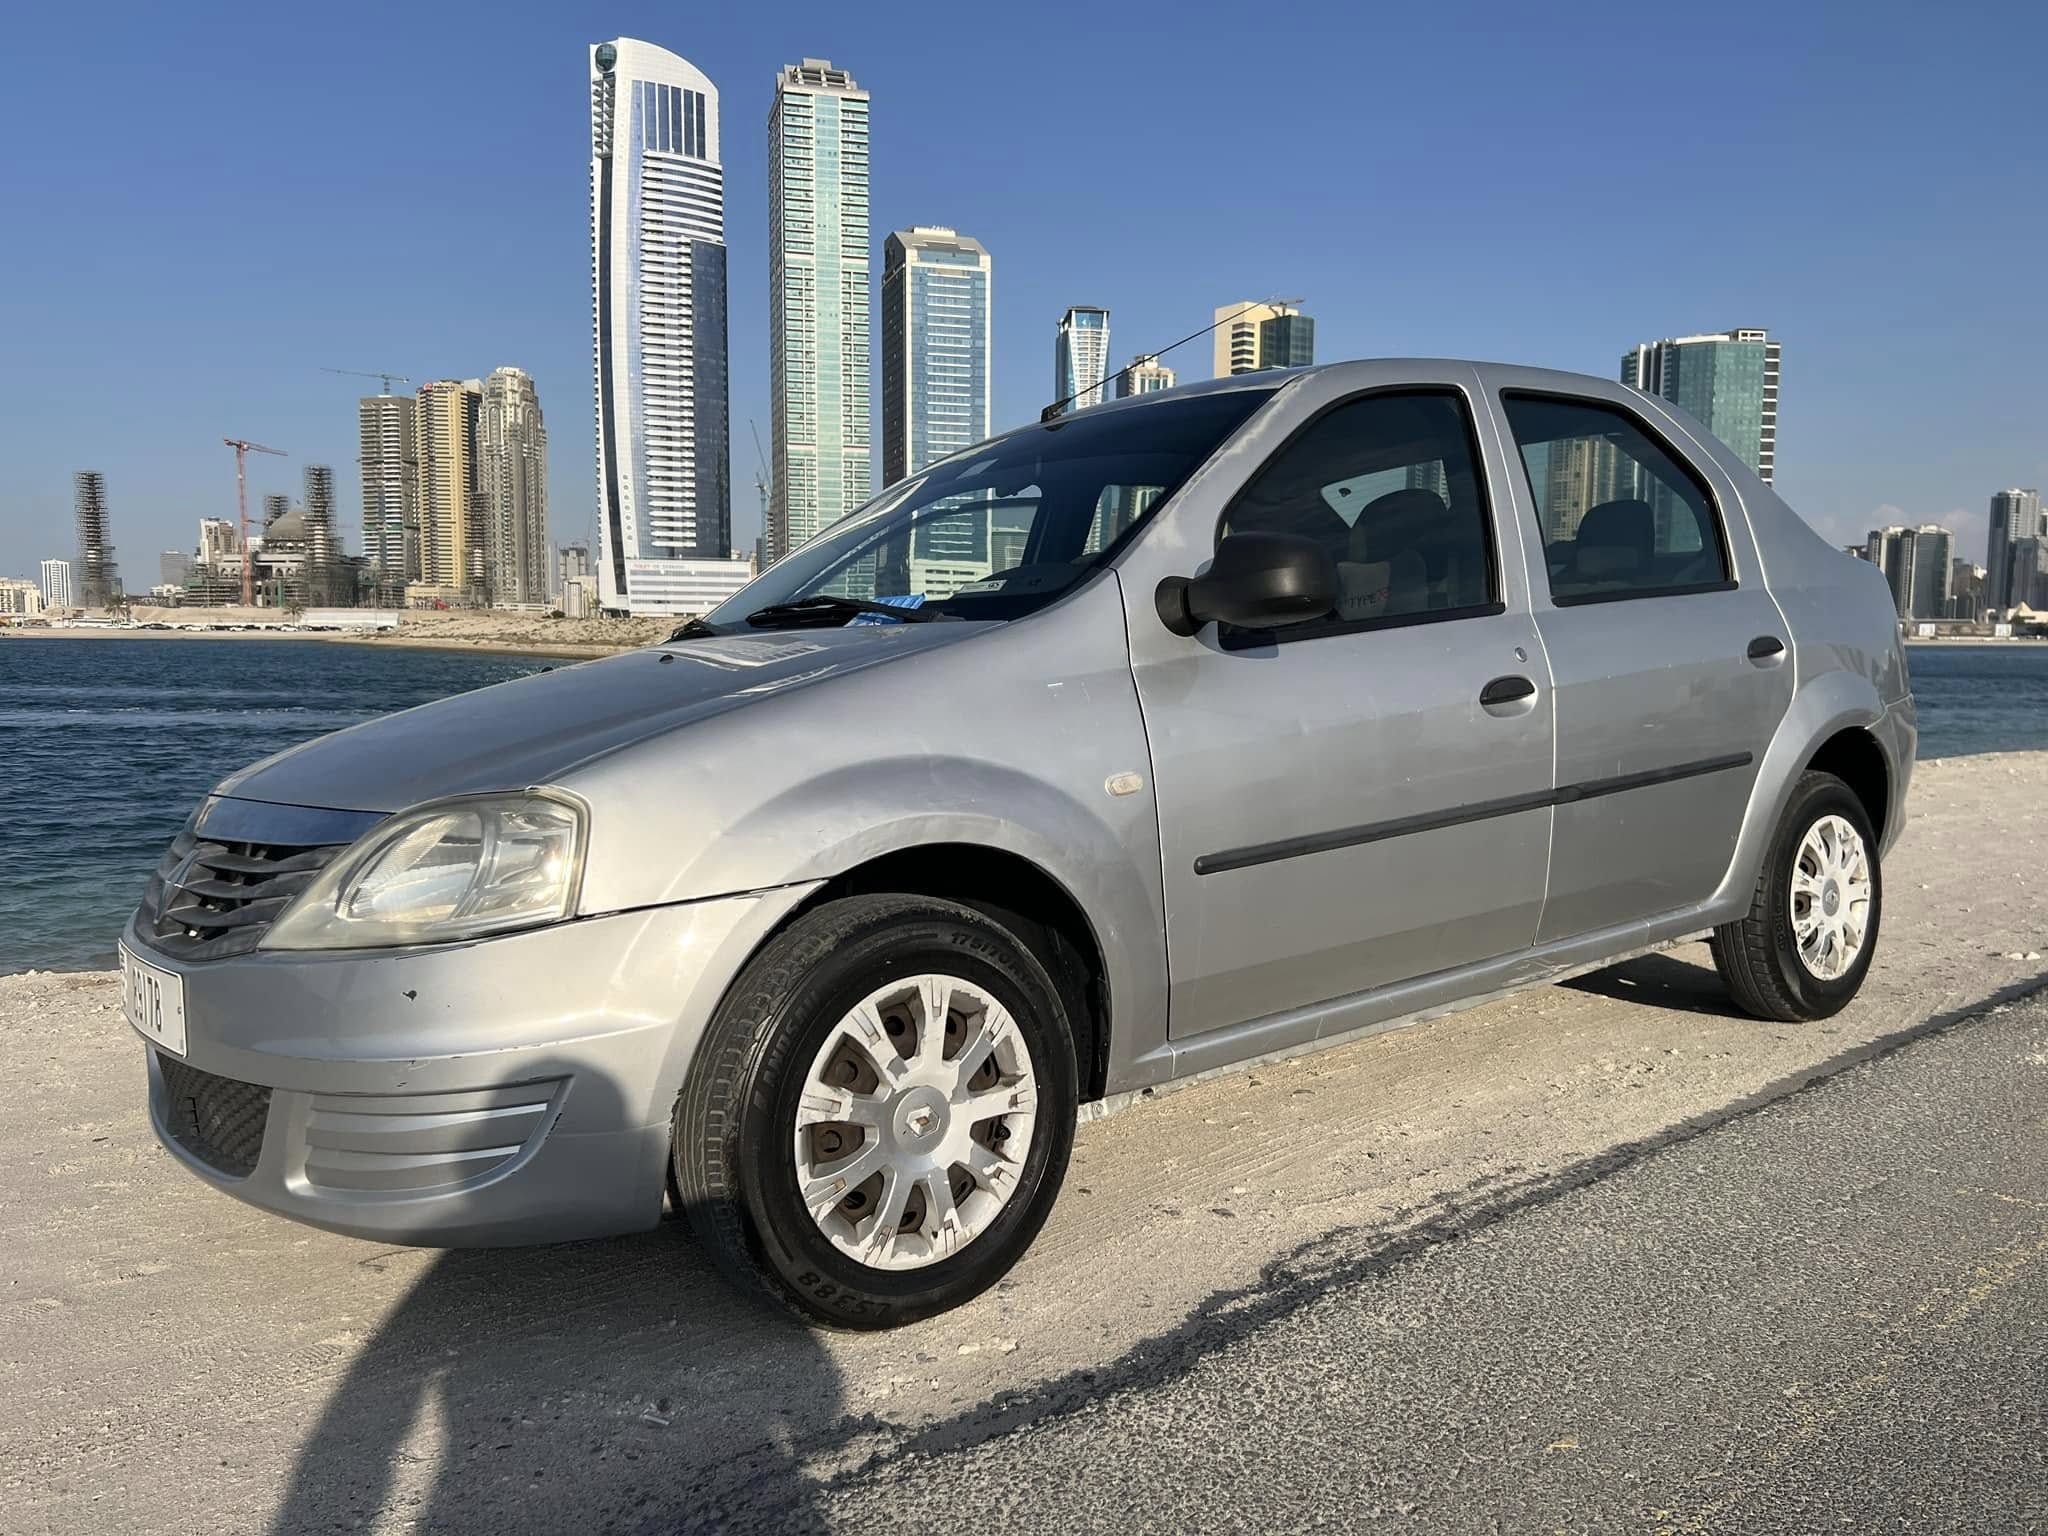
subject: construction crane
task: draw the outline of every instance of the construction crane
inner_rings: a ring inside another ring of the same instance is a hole
[[[342,375],[379,379],[382,385],[381,394],[389,396],[392,392],[392,384],[397,383],[409,384],[412,380],[407,376],[399,375],[394,372],[353,370],[327,367],[323,367],[321,371]]]
[[[764,537],[768,530],[770,491],[769,474],[756,423],[750,418],[749,424],[757,452],[757,470],[754,483],[760,502],[761,529]]]
[[[286,452],[245,440],[224,437],[223,443],[235,450],[237,471],[238,511],[243,560],[242,585],[242,603],[245,608],[254,605],[253,570],[246,502],[246,454],[252,451],[286,457]]]

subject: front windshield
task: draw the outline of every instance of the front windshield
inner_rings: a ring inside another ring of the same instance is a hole
[[[1246,387],[1098,413],[1086,412],[1026,429],[942,461],[898,483],[793,552],[707,616],[707,627],[741,631],[789,622],[892,622],[875,606],[920,610],[918,618],[1010,619],[1046,606],[1079,581],[1123,536],[1149,516],[1274,391]],[[809,602],[810,610],[794,615],[763,612],[774,607]]]

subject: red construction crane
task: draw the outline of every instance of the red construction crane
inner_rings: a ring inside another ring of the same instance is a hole
[[[239,523],[243,557],[242,604],[246,607],[254,605],[253,570],[246,502],[246,453],[253,451],[287,457],[286,452],[245,440],[223,438],[224,444],[234,449],[236,455]]]

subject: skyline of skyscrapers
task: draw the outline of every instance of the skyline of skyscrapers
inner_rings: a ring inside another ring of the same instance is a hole
[[[1774,480],[1779,408],[1781,347],[1763,328],[1740,328],[1639,344],[1621,357],[1619,382],[1672,402],[1701,422],[1769,484]]]
[[[992,358],[992,259],[981,243],[944,226],[914,226],[887,236],[882,286],[883,416],[883,485],[892,484],[991,435],[990,370]]]
[[[719,93],[709,78],[682,57],[652,44],[622,37],[589,48],[594,369],[596,378],[598,575],[603,606],[646,614],[683,611],[706,580],[705,561],[729,562],[731,536],[726,252]]]
[[[606,606],[662,612],[725,590],[732,538],[724,190],[718,88],[691,63],[653,44],[623,39],[591,46],[593,322],[599,502],[592,579]],[[985,246],[942,225],[917,224],[887,236],[879,292],[870,289],[868,92],[828,60],[808,58],[779,72],[769,121],[774,447],[766,554],[771,560],[864,500],[875,481],[868,422],[878,413],[886,484],[992,432],[992,268]],[[483,486],[484,435],[473,406],[466,510],[429,509],[458,453],[439,452],[447,423],[421,420],[422,400],[443,408],[444,379],[413,396],[385,394],[358,400],[364,553],[371,562],[421,586],[480,596],[537,585],[494,565],[535,522],[530,510],[501,523]],[[1759,327],[1646,341],[1622,356],[1622,378],[1698,416],[1769,482],[1775,475],[1781,346]],[[1147,353],[1120,371],[1109,366],[1109,309],[1074,305],[1060,321],[1055,386],[1076,408],[1175,385],[1176,371]],[[1313,362],[1315,320],[1284,301],[1220,306],[1213,344],[1218,374]],[[1987,605],[2004,598],[2015,544],[2048,537],[2034,493],[2015,490],[1993,496],[1984,588]],[[1595,444],[1581,463],[1552,456],[1550,479],[1584,481],[1583,497],[1554,496],[1554,506],[1577,505],[1612,490]],[[867,328],[872,300],[882,304],[882,399],[871,401]],[[919,284],[937,291],[966,275],[965,315],[953,303],[916,318]],[[525,482],[538,487],[542,590],[549,551],[544,468]],[[957,275],[929,254],[945,236],[968,258]],[[1914,529],[1913,571],[1936,565]],[[102,559],[117,584],[108,534]],[[1906,617],[1933,601],[1908,598]]]
[[[764,547],[770,564],[859,506],[872,492],[870,341],[870,98],[849,72],[823,59],[807,58],[780,71],[768,123],[771,407],[771,495]]]
[[[1097,306],[1069,306],[1059,323],[1055,340],[1053,402],[1066,411],[1080,410],[1102,402],[1107,396],[1108,361],[1110,346],[1110,310]]]

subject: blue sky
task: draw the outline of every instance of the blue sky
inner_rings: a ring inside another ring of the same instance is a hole
[[[252,459],[252,492],[292,490],[306,461],[337,466],[351,550],[356,541],[355,382],[320,368],[392,369],[420,380],[518,364],[535,373],[550,431],[552,519],[558,541],[591,532],[592,481],[585,44],[636,35],[682,52],[721,87],[728,199],[736,532],[756,527],[749,418],[767,435],[765,123],[777,67],[806,55],[832,58],[874,93],[874,242],[912,223],[948,223],[983,240],[996,260],[995,422],[1026,420],[1049,398],[1053,328],[1068,303],[1109,305],[1119,359],[1187,333],[1225,301],[1300,294],[1319,321],[1318,356],[1471,355],[1613,374],[1620,351],[1639,339],[1764,324],[1785,344],[1779,488],[1833,539],[1857,538],[1875,519],[1946,520],[1980,560],[1986,499],[2006,484],[2048,485],[2048,24],[2039,5],[1745,4],[1575,6],[1125,3],[955,8],[938,27],[931,6],[448,4],[188,4],[20,8],[1,23],[0,300],[0,575],[71,551],[70,471],[105,470],[124,572],[134,587],[154,579],[157,550],[193,546],[198,517],[233,511],[232,433],[290,450],[291,460]],[[1208,370],[1199,344],[1171,358],[1192,378]]]

